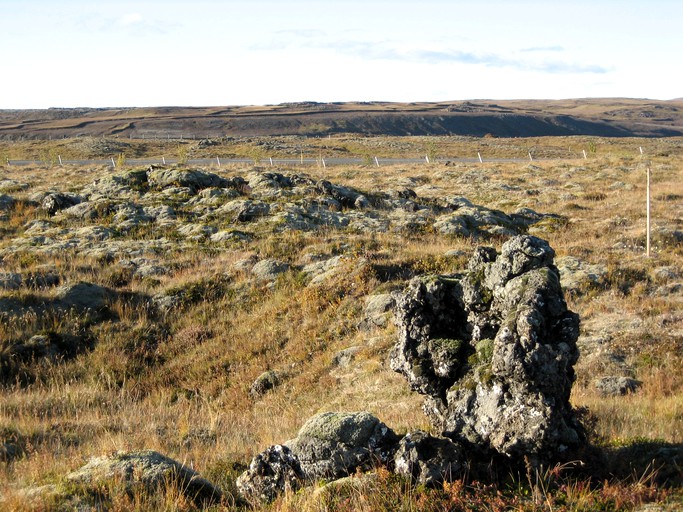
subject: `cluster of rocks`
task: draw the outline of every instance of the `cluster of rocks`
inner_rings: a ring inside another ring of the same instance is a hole
[[[250,502],[269,501],[286,490],[296,490],[306,484],[323,480],[334,481],[361,471],[366,471],[381,465],[423,484],[432,485],[460,477],[467,468],[467,462],[463,450],[448,438],[436,436],[420,431],[413,432],[401,437],[377,418],[368,412],[347,413],[329,412],[313,416],[301,428],[296,438],[281,445],[274,445],[254,457],[249,467],[236,481],[237,488],[243,497]]]
[[[424,410],[441,437],[417,431],[401,437],[369,413],[326,413],[310,418],[293,441],[271,447],[255,457],[247,471],[236,482],[242,496],[252,501],[273,499],[278,493],[321,479],[333,480],[380,465],[428,485],[462,477],[465,472],[497,461],[510,468],[531,464],[537,467],[566,459],[577,453],[585,443],[584,432],[569,402],[578,352],[579,318],[566,307],[552,250],[546,241],[530,236],[518,236],[503,244],[500,255],[493,248],[477,248],[465,273],[448,276],[429,276],[414,278],[405,289],[387,300],[377,298],[379,313],[395,300],[395,320],[398,327],[398,340],[390,355],[391,368],[405,376],[412,389],[426,396]]]
[[[549,221],[562,221],[561,216],[540,214],[524,207],[511,214],[477,205],[462,197],[422,198],[411,188],[402,187],[392,190],[366,193],[324,180],[315,180],[304,174],[273,172],[255,169],[245,175],[227,178],[207,171],[153,166],[148,169],[136,170],[95,180],[78,191],[48,190],[27,195],[27,203],[38,205],[49,217],[28,222],[21,234],[0,252],[34,252],[54,254],[77,247],[82,254],[96,256],[140,257],[146,252],[162,251],[182,243],[222,244],[242,241],[261,232],[294,230],[311,231],[324,227],[367,232],[407,231],[430,229],[445,235],[478,237],[492,235],[512,236]],[[164,236],[146,236],[144,240],[126,240],[126,233],[143,228],[158,229]],[[15,200],[11,195],[2,195],[2,208],[11,208]]]

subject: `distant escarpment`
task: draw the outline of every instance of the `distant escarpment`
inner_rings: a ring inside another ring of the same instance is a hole
[[[85,136],[116,136],[134,138],[165,138],[235,136],[303,135],[316,136],[338,133],[405,136],[412,135],[445,135],[521,137],[582,135],[613,137],[666,137],[683,135],[683,100],[664,101],[631,99],[580,99],[576,100],[549,100],[467,101],[428,103],[391,103],[387,102],[331,103],[304,102],[262,106],[111,108],[92,109],[88,108],[33,110],[0,110],[0,139],[40,139]]]

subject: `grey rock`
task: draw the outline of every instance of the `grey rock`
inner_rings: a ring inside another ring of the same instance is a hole
[[[359,195],[354,201],[354,208],[359,209],[365,209],[370,207],[371,205],[368,199],[363,195]]]
[[[669,297],[682,294],[683,292],[683,283],[669,283],[656,288],[652,293],[652,295],[662,297]]]
[[[252,172],[247,177],[247,183],[252,192],[260,195],[266,197],[278,195],[282,193],[283,189],[291,189],[294,185],[294,183],[290,177],[276,172]]]
[[[289,269],[289,264],[272,259],[264,259],[255,264],[251,269],[251,273],[257,278],[261,280],[273,280],[277,278],[277,276],[285,272]]]
[[[105,177],[94,181],[83,189],[83,194],[88,197],[105,197],[114,199],[127,198],[148,190],[149,186],[147,178],[147,172],[144,170],[132,170],[120,175],[114,175]]]
[[[30,187],[29,183],[21,182],[11,179],[0,179],[0,192],[5,193],[9,193],[22,191],[26,190]]]
[[[441,235],[449,235],[465,237],[470,236],[471,232],[467,219],[465,216],[458,214],[449,214],[440,217],[434,222],[434,227]]]
[[[236,487],[243,498],[252,503],[268,502],[273,500],[280,494],[288,490],[295,491],[301,487],[304,476],[298,459],[287,446],[275,445],[254,457],[248,469],[237,478]]]
[[[240,199],[236,199],[225,204],[215,212],[218,214],[228,214],[234,216],[235,221],[244,222],[250,222],[262,217],[267,216],[270,212],[270,205],[262,201],[257,201]]]
[[[383,327],[387,325],[389,313],[395,305],[395,299],[392,295],[388,294],[378,294],[368,296],[365,301],[364,315],[359,327],[363,329],[370,329],[374,327]]]
[[[249,393],[252,399],[257,399],[276,387],[280,384],[280,377],[278,373],[272,370],[268,370],[259,375],[256,380],[252,384]]]
[[[22,446],[15,442],[11,441],[3,441],[0,445],[0,462],[10,462],[22,456],[25,452]],[[2,501],[0,497],[0,503]]]
[[[634,393],[642,386],[642,382],[632,378],[623,376],[608,376],[597,379],[595,382],[595,386],[600,392],[602,396],[622,396],[627,394]]]
[[[680,272],[676,267],[672,266],[663,266],[655,268],[652,272],[655,278],[662,281],[671,280],[678,278],[680,274]]]
[[[412,389],[427,396],[424,407],[433,424],[451,439],[486,452],[498,453],[519,461],[526,455],[533,463],[544,463],[558,458],[569,449],[580,447],[583,437],[568,400],[574,377],[573,365],[577,362],[578,316],[567,310],[556,268],[553,264],[554,252],[546,242],[531,236],[518,236],[503,244],[500,256],[491,248],[476,249],[465,274],[452,276],[415,278],[404,293],[397,296],[396,318],[399,334],[390,358],[391,367],[406,377]]]
[[[152,493],[169,483],[180,492],[197,503],[218,503],[223,495],[220,490],[193,470],[168,457],[154,451],[149,450],[137,452],[119,452],[113,455],[92,458],[87,464],[65,477],[69,481],[85,485],[98,486],[115,479],[122,482],[131,487],[139,487]]]
[[[223,230],[217,232],[213,234],[209,237],[211,241],[215,243],[232,242],[237,241],[237,242],[250,240],[250,236],[246,233],[240,231],[234,230]]]
[[[467,467],[464,449],[449,438],[433,436],[423,431],[417,431],[408,434],[398,442],[398,448],[394,457],[395,473],[409,477],[418,483],[432,486],[440,484],[446,481],[452,481],[461,477]]]
[[[196,224],[190,223],[178,227],[178,233],[184,236],[193,240],[202,240],[218,232],[216,227],[203,224]]]
[[[15,203],[15,201],[13,197],[9,195],[4,194],[0,194],[0,211],[4,210],[8,210],[12,209]]]
[[[333,357],[332,361],[332,365],[338,367],[348,367],[355,358],[356,354],[363,348],[360,346],[351,346],[336,353]]]
[[[198,170],[178,169],[168,169],[152,167],[147,171],[147,178],[150,186],[159,189],[178,187],[190,189],[192,194],[202,189],[214,187],[223,188],[232,185],[229,181],[215,174]]]
[[[387,463],[393,455],[398,438],[392,430],[374,416],[366,412],[351,413],[327,412],[312,417],[303,426],[295,439],[286,443],[299,460],[303,472],[307,479],[314,480],[323,478],[334,479],[346,476],[360,469],[367,469],[375,463]]]
[[[67,234],[68,239],[74,239],[79,243],[84,241],[95,242],[100,242],[111,239],[114,234],[112,230],[108,228],[96,225],[88,226],[71,230]]]
[[[55,271],[45,270],[41,271],[39,270],[25,274],[24,285],[28,288],[36,289],[53,287],[59,285],[60,281],[60,276]]]
[[[157,206],[143,207],[143,214],[153,219],[155,223],[161,226],[166,226],[173,225],[177,217],[174,209],[168,205],[159,205]]]
[[[331,197],[340,203],[343,207],[350,208],[356,207],[355,202],[362,196],[359,192],[347,187],[330,183],[329,181],[321,180],[316,185],[316,190],[320,193]],[[362,199],[360,203],[364,203]]]
[[[61,210],[60,214],[65,217],[86,221],[90,221],[107,215],[111,211],[112,207],[109,201],[85,201]]]
[[[41,234],[46,232],[54,228],[54,224],[52,222],[45,220],[36,219],[28,222],[24,225],[25,233],[30,235],[31,234]]]
[[[607,269],[605,265],[597,264],[589,264],[577,258],[570,256],[566,256],[555,260],[558,269],[560,273],[562,288],[566,291],[579,292],[604,283],[607,276]]]
[[[178,307],[181,303],[181,298],[176,295],[169,295],[162,293],[153,296],[151,300],[152,304],[156,310],[163,314],[167,314]]]
[[[58,301],[66,308],[74,308],[80,310],[88,310],[97,312],[102,310],[107,307],[107,302],[110,292],[105,288],[95,284],[84,282],[77,282],[79,283],[65,285],[57,289],[55,296]]]
[[[9,290],[14,290],[19,289],[22,283],[22,275],[17,273],[9,272],[0,272],[0,289]]]
[[[154,219],[154,216],[144,211],[142,206],[132,203],[121,203],[116,206],[113,218],[113,222],[117,227],[119,229],[128,229],[143,224],[151,223]]]
[[[58,211],[65,209],[80,203],[82,199],[78,195],[63,193],[50,193],[43,198],[42,201],[41,206],[48,214],[53,215]]]
[[[339,255],[328,259],[311,263],[304,266],[302,272],[311,279],[310,285],[317,285],[336,275],[344,263],[344,256]]]

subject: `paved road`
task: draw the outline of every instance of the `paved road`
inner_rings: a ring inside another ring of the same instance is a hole
[[[296,158],[291,159],[275,158],[271,159],[267,158],[260,160],[259,165],[288,166],[302,165],[306,166],[319,165],[331,166],[346,165],[360,165],[364,164],[378,166],[387,165],[428,163],[426,158],[380,158],[371,160],[356,158],[324,158],[322,162],[320,159],[304,158],[305,159]],[[238,164],[255,164],[254,160],[247,158],[205,158],[201,159],[189,159],[186,164],[202,166]],[[139,166],[157,164],[175,164],[179,160],[171,158],[165,159],[125,159],[126,166]],[[76,160],[64,160],[60,161],[64,165],[70,164],[75,165],[105,165],[116,166],[116,159]],[[479,158],[438,158],[430,163],[444,163],[448,162],[459,163],[479,163]],[[8,164],[21,166],[46,164],[44,161],[34,160],[8,160]],[[528,162],[530,159],[500,158],[484,159],[483,163],[500,162]],[[537,159],[541,161],[550,159]],[[55,166],[59,162],[54,162]]]

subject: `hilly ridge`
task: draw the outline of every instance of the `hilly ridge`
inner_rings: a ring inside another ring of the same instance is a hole
[[[403,136],[416,135],[453,135],[517,137],[584,135],[614,137],[666,137],[683,135],[683,99],[665,101],[638,99],[574,99],[570,100],[517,100],[493,101],[483,100],[425,103],[358,102],[340,103],[303,102],[261,106],[107,108],[60,108],[37,110],[0,110],[0,139],[41,139],[86,136],[115,136],[133,138],[158,138],[242,136],[304,135],[315,136],[342,133]]]

